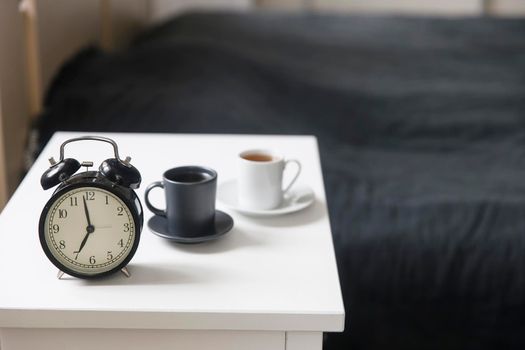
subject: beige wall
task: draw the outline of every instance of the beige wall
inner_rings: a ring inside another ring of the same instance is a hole
[[[48,86],[51,79],[64,60],[74,54],[81,47],[90,43],[95,43],[98,38],[98,2],[91,0],[86,1],[58,0],[39,0],[36,2],[39,16],[39,34],[42,74],[42,82],[44,89]]]
[[[86,0],[38,0],[40,50],[42,66],[42,84],[45,90],[64,61],[71,57],[82,48],[92,44],[99,44],[101,20],[100,12],[102,1]],[[145,25],[148,14],[147,0],[110,0],[111,13],[112,33],[114,43],[117,47],[125,44]]]
[[[495,15],[499,16],[510,17],[523,17],[525,14],[525,0],[486,0],[486,7],[488,12]]]
[[[150,20],[155,21],[160,21],[182,11],[190,9],[194,10],[203,9],[223,9],[246,10],[250,8],[252,4],[252,0],[151,0],[150,5]]]
[[[519,0],[415,0],[255,0],[256,4],[262,8],[271,9],[322,11],[352,13],[391,14],[434,15],[457,16],[473,16],[482,14],[486,14],[500,16],[518,16],[523,17],[525,14],[525,0]]]
[[[101,22],[100,9],[105,0],[38,0],[39,26],[40,36],[39,34],[42,68],[42,83],[44,90],[48,87],[52,79],[64,61],[72,56],[81,48],[93,43],[98,43],[100,36]],[[159,21],[178,12],[190,8],[225,8],[248,9],[252,0],[109,0],[111,16],[113,47],[119,48],[125,45],[141,30],[153,21]]]
[[[113,46],[117,48],[124,46],[139,32],[144,29],[148,21],[151,12],[149,4],[147,0],[111,0],[111,14]]]
[[[313,9],[318,10],[343,11],[373,13],[397,13],[427,15],[477,15],[481,14],[481,0],[442,0],[438,1],[434,0],[346,0],[311,0]]]

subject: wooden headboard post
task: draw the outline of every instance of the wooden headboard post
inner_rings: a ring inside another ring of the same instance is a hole
[[[42,83],[39,42],[38,21],[38,13],[36,4],[36,0],[19,0],[19,10],[24,16],[27,75],[29,110],[32,118],[36,118],[41,113],[43,108],[42,103],[43,96],[42,89]],[[109,0],[100,0],[100,44],[102,48],[109,50],[113,48],[111,1]]]
[[[26,58],[28,86],[29,110],[32,118],[36,118],[42,111],[42,92],[41,73],[39,47],[38,32],[38,17],[35,0],[20,0],[19,5],[20,12],[24,14],[26,54],[27,54]]]
[[[0,116],[0,165],[2,165],[2,169],[0,169],[0,213],[3,207],[7,201],[8,197],[7,174],[6,164],[5,157],[5,152],[4,139],[3,137],[4,133],[2,120],[1,115]],[[0,114],[2,110],[1,105],[1,98],[0,101]]]

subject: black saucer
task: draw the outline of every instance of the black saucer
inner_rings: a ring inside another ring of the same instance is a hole
[[[230,231],[232,229],[234,222],[231,216],[221,211],[216,210],[215,217],[215,225],[208,234],[195,237],[183,237],[176,234],[177,233],[172,233],[167,230],[167,218],[162,216],[155,215],[150,218],[148,222],[148,226],[153,233],[163,238],[165,238],[175,242],[188,244],[199,243],[216,239]]]

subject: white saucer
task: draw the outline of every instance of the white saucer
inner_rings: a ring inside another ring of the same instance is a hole
[[[274,209],[266,210],[249,209],[240,207],[238,202],[237,191],[237,180],[230,180],[220,184],[218,187],[217,196],[218,201],[225,206],[238,212],[246,215],[257,216],[276,216],[296,212],[306,208],[314,202],[315,198],[313,191],[311,188],[305,185],[298,184],[294,185],[284,197],[280,206]]]

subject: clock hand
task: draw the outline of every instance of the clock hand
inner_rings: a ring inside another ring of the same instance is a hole
[[[86,199],[83,195],[83,201],[84,209],[88,225],[86,228],[86,234],[84,237],[78,250],[73,253],[77,254],[81,252],[86,243],[89,236],[89,235],[95,231],[95,227],[93,226],[91,222],[88,208],[86,200]]]
[[[88,227],[93,227],[93,231],[94,229],[94,228],[92,224],[91,225],[90,217],[87,205],[86,199],[83,195],[83,201],[85,214],[87,219]]]
[[[94,230],[93,226],[89,226],[88,225],[86,234],[84,237],[78,250],[73,252],[75,254],[79,254],[85,245],[90,234],[94,232]]]

